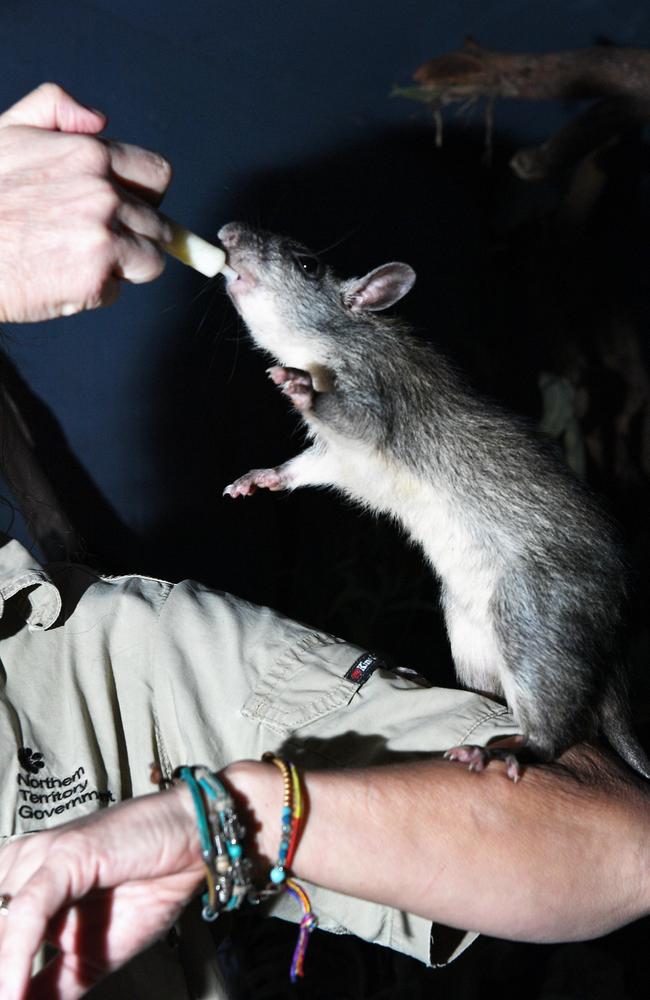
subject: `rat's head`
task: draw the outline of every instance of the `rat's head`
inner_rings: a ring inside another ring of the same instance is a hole
[[[228,294],[246,323],[255,342],[283,363],[306,368],[311,362],[327,364],[342,350],[355,325],[362,325],[365,318],[394,304],[409,291],[415,281],[415,273],[409,265],[395,262],[383,265],[361,278],[342,280],[312,252],[294,240],[251,228],[242,223],[232,222],[220,229],[219,237],[227,251],[229,264],[237,275],[227,281]]]

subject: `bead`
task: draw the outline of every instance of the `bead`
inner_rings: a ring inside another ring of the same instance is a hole
[[[228,853],[231,858],[240,858],[243,852],[240,844],[236,843],[228,843],[227,846]]]
[[[286,878],[286,874],[283,868],[277,865],[275,865],[271,870],[269,874],[270,881],[274,884],[277,885],[281,884]]]
[[[223,855],[217,857],[216,862],[216,869],[219,874],[223,874],[230,870],[230,861],[228,857]]]
[[[214,922],[219,915],[218,911],[213,911],[207,903],[202,910],[202,918],[207,922]]]

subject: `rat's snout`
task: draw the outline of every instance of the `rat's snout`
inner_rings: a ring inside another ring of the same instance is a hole
[[[218,238],[228,254],[228,261],[237,277],[227,282],[227,291],[234,303],[239,309],[239,300],[254,288],[257,283],[255,257],[251,252],[250,228],[239,222],[230,222],[222,227],[218,233]]]
[[[250,266],[251,262],[250,258],[252,246],[249,229],[244,224],[235,221],[225,225],[218,231],[218,237],[222,245],[227,251],[229,262],[237,271],[241,265],[246,263]]]

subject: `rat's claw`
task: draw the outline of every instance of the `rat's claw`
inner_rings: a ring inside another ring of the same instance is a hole
[[[280,386],[290,382],[312,388],[312,378],[310,373],[301,369],[291,367],[279,366],[273,366],[267,369],[267,373],[271,379],[275,384]]]
[[[506,766],[506,772],[508,777],[515,783],[517,783],[521,776],[520,768],[518,760],[513,754],[509,754],[504,759]]]
[[[256,488],[254,484],[250,484],[248,488],[244,488],[244,486],[239,480],[234,483],[228,485],[223,491],[222,496],[229,496],[234,499],[240,496],[247,496],[252,495]]]
[[[520,766],[516,755],[506,748],[498,747],[487,748],[473,745],[466,745],[451,748],[444,753],[445,759],[466,764],[471,772],[482,772],[492,760],[500,760],[505,764],[507,777],[515,783],[521,778]]]
[[[307,371],[295,368],[280,366],[274,366],[266,370],[271,379],[291,401],[297,410],[303,412],[312,408],[314,397],[314,388],[311,374]]]
[[[273,491],[277,491],[287,488],[288,482],[279,469],[269,468],[271,469],[255,469],[240,477],[224,489],[223,495],[233,498],[241,496],[251,496],[259,488],[264,488]]]

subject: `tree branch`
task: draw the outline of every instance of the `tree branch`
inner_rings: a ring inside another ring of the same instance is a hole
[[[572,165],[650,119],[650,51],[603,46],[579,50],[540,54],[517,54],[494,52],[482,48],[469,39],[462,50],[429,60],[414,72],[416,87],[394,88],[393,95],[428,103],[439,116],[440,108],[456,103],[467,105],[483,98],[491,102],[498,98],[534,100],[598,100],[540,147],[518,151],[512,162],[513,170],[523,179],[540,179],[556,168]]]

